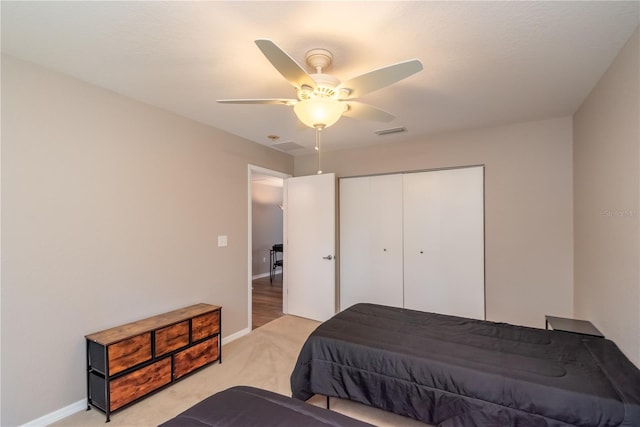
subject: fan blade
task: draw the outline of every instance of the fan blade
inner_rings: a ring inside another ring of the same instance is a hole
[[[343,116],[367,120],[384,122],[388,122],[394,120],[395,116],[385,111],[373,106],[359,102],[354,101],[345,102],[349,108],[343,114]]]
[[[232,104],[260,104],[279,105],[283,105],[292,106],[298,101],[294,99],[222,99],[215,101],[219,103]]]
[[[423,66],[420,60],[414,59],[377,69],[353,78],[342,83],[336,88],[336,92],[342,89],[347,89],[349,93],[347,96],[340,99],[349,99],[359,97],[392,84],[410,76],[422,70]]]
[[[298,89],[305,85],[315,89],[316,83],[306,71],[293,59],[273,42],[267,39],[259,39],[254,42],[275,68],[281,73],[283,77]]]

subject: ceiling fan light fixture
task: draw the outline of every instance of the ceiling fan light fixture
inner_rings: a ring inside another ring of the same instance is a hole
[[[312,128],[325,128],[335,124],[346,110],[346,104],[334,99],[320,97],[299,101],[294,106],[294,112],[301,122]]]

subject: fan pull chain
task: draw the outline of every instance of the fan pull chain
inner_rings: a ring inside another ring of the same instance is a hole
[[[322,129],[320,126],[316,127],[316,146],[315,148],[318,153],[318,167],[317,174],[322,174],[321,161],[321,138],[320,133]]]

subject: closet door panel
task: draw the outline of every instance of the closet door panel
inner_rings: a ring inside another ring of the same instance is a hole
[[[340,180],[340,309],[343,310],[356,303],[366,302],[403,307],[402,240],[402,175],[385,175],[369,177],[349,178]]]
[[[370,178],[370,205],[369,213],[371,220],[372,237],[370,246],[371,288],[376,297],[368,302],[399,307],[403,307],[403,264],[402,187],[402,174],[375,176]]]
[[[484,200],[483,167],[455,169],[406,174],[403,181],[404,193],[404,278],[405,308],[481,319],[485,319],[484,286]]]
[[[340,179],[340,204],[339,208],[340,216],[340,285],[340,310],[344,310],[355,303],[360,302],[366,292],[372,276],[369,266],[369,248],[371,244],[371,233],[369,227],[369,219],[367,215],[369,200],[369,178],[362,178]]]

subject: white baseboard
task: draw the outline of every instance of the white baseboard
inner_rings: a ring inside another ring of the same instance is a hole
[[[263,273],[255,275],[252,276],[252,280],[254,280],[265,277],[267,277],[271,274],[268,272],[267,273]]]
[[[222,345],[228,344],[229,343],[251,332],[251,328],[248,327],[224,338],[222,340]]]
[[[83,410],[87,409],[87,399],[83,399],[64,407],[20,426],[21,427],[41,427],[50,425],[60,420]],[[251,328],[246,328],[222,339],[222,345],[229,343],[251,332]]]
[[[21,427],[40,427],[47,426],[76,413],[87,409],[87,399],[83,399],[62,408],[22,425]]]

